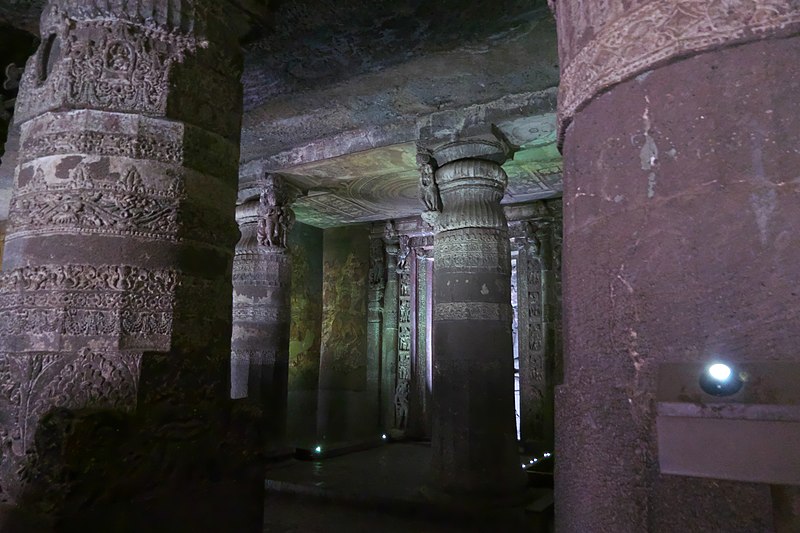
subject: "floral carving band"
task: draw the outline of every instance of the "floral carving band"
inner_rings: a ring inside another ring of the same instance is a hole
[[[565,128],[579,110],[603,90],[643,72],[669,59],[712,49],[723,45],[738,44],[773,35],[790,35],[800,31],[800,11],[795,0],[656,0],[647,3],[605,26],[562,70],[559,97],[559,138],[563,139]]]

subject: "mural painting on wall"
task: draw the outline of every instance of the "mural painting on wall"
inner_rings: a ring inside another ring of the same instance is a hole
[[[290,234],[289,250],[292,260],[291,325],[289,355],[289,388],[294,389],[303,389],[314,390],[318,387],[321,343],[322,317],[322,235],[320,230],[298,223]]]
[[[367,283],[369,264],[368,236],[362,227],[327,229],[325,241],[323,277],[323,294],[322,357],[331,364],[335,377],[333,381],[336,387],[348,390],[362,390],[366,384],[367,308]]]

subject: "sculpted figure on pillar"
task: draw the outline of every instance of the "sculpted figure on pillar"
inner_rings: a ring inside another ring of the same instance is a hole
[[[418,145],[417,150],[417,163],[420,174],[420,198],[425,208],[425,211],[432,212],[437,212],[441,211],[442,205],[438,187],[436,183],[435,173],[437,165],[430,151]]]
[[[294,195],[288,186],[280,176],[270,174],[265,178],[264,189],[260,196],[259,219],[257,234],[257,240],[259,245],[272,248],[286,249],[287,245],[288,235],[295,221],[295,215],[289,205],[294,199]]]
[[[399,235],[399,251],[397,255],[397,269],[398,273],[402,273],[406,272],[408,266],[407,261],[409,255],[411,251],[409,241],[410,243],[410,237],[407,235]]]

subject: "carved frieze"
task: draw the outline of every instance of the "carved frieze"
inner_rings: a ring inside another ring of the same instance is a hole
[[[450,320],[511,321],[512,317],[512,309],[510,303],[506,304],[487,302],[448,302],[435,304],[433,316],[435,320],[439,321]]]
[[[398,343],[397,380],[394,398],[395,402],[395,429],[405,430],[407,425],[411,374],[411,345],[412,341],[411,304],[411,276],[410,269],[407,264],[407,259],[410,253],[408,236],[400,235],[400,251],[398,255],[398,274],[399,288],[398,311]],[[403,257],[401,267],[400,257]]]
[[[27,471],[35,462],[34,436],[42,415],[56,408],[74,408],[91,407],[95,409],[111,408],[126,411],[134,410],[136,403],[142,353],[101,352],[85,348],[76,353],[35,353],[25,354],[0,352],[0,410],[3,414],[3,422],[0,426],[0,487],[22,491],[18,481],[31,477]],[[0,500],[8,500],[19,495],[0,491]]]
[[[436,256],[436,268],[440,270],[456,271],[493,270],[503,273],[510,273],[510,265],[509,246],[498,234],[497,230],[487,229],[470,229],[460,231],[456,234],[442,233],[436,236],[435,252]]]
[[[149,270],[133,266],[43,265],[35,267],[24,267],[0,273],[0,343],[8,342],[11,337],[22,336],[27,338],[55,333],[65,336],[154,337],[155,347],[161,346],[161,339],[169,335],[172,327],[172,308],[178,283],[176,273],[171,270]]]
[[[759,1],[727,0],[657,0],[639,3],[634,8],[620,7],[618,17],[608,20],[599,20],[591,16],[577,17],[578,13],[593,9],[592,0],[561,0],[570,2],[569,9],[560,10],[559,14],[571,12],[574,18],[558,22],[564,27],[573,26],[572,31],[559,32],[563,48],[571,58],[564,66],[561,77],[559,100],[559,124],[560,136],[577,110],[606,88],[639,74],[671,58],[707,50],[719,46],[761,39],[772,34],[796,32],[800,29],[800,10],[794,0],[767,0]],[[581,34],[590,30],[594,36],[578,50],[573,50],[568,35]]]

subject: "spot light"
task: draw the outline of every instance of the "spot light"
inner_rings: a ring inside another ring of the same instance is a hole
[[[700,377],[699,384],[703,391],[714,396],[728,396],[734,394],[740,390],[744,381],[741,373],[737,372],[732,366],[724,363],[713,363],[704,370]]]
[[[387,440],[388,439],[388,435],[386,434],[382,434],[381,438],[384,440]]]
[[[322,453],[322,447],[319,445],[317,445],[314,450],[315,453],[318,454]]]

